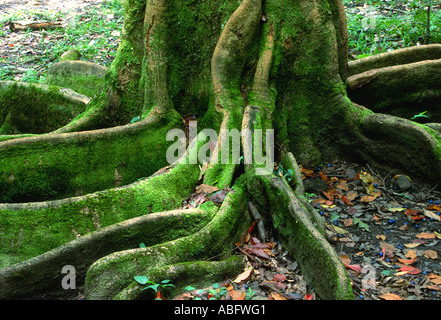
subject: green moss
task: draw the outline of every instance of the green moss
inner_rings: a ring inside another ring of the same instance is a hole
[[[75,239],[75,234],[87,234],[101,227],[109,226],[115,223],[145,214],[173,209],[179,207],[184,199],[193,192],[199,175],[199,170],[197,166],[181,165],[174,168],[169,174],[165,174],[154,177],[146,182],[141,182],[129,188],[113,189],[85,197],[76,201],[72,201],[46,208],[44,206],[38,210],[25,208],[18,210],[6,209],[0,210],[0,224],[2,232],[0,236],[0,247],[3,248],[2,253],[12,257],[8,260],[17,262],[43,253]],[[157,227],[166,230],[168,225]],[[147,244],[150,239],[145,239]],[[162,236],[158,234],[158,240]]]
[[[179,61],[179,63],[169,63],[169,86],[170,95],[176,110],[182,114],[195,114],[201,116],[208,110],[209,102],[212,97],[211,62],[212,56],[223,27],[230,16],[241,2],[236,0],[228,2],[218,1],[180,1],[174,0],[169,4],[168,21],[168,28],[173,31],[173,37],[170,37],[169,50],[169,61]]]
[[[32,85],[28,86],[15,84],[4,87],[0,87],[0,135],[8,134],[27,133],[33,133],[37,134],[46,133],[57,129],[70,121],[83,111],[86,107],[82,102],[74,103],[70,101],[60,93],[58,87],[50,87],[47,91]]]
[[[166,135],[169,130],[181,127],[182,121],[178,118],[170,118],[167,124],[162,122],[148,127],[135,130],[121,130],[113,134],[98,136],[94,138],[86,136],[82,139],[59,140],[55,143],[48,140],[41,140],[25,146],[17,145],[2,149],[0,156],[2,163],[0,170],[0,202],[17,202],[38,201],[61,198],[98,191],[133,182],[140,178],[149,176],[159,169],[167,165],[166,152],[171,143],[166,141]]]
[[[103,87],[105,83],[104,78],[95,76],[83,76],[77,75],[75,76],[52,76],[47,78],[46,81],[47,84],[54,85],[65,88],[69,88],[79,93],[89,97],[94,97],[95,94]]]
[[[224,201],[222,206],[213,219],[205,227],[195,234],[172,241],[147,248],[115,253],[97,261],[88,271],[85,284],[87,298],[96,299],[112,299],[122,290],[131,284],[133,280],[133,276],[145,274],[154,269],[187,261],[205,260],[214,258],[221,259],[225,258],[224,253],[230,251],[239,238],[249,227],[250,219],[245,213],[247,200],[242,179],[238,179],[233,188],[236,192],[230,192]],[[112,270],[111,275],[106,270]]]
[[[352,291],[349,280],[346,275],[339,272],[345,272],[340,260],[335,258],[336,254],[332,252],[332,248],[315,228],[309,218],[306,210],[302,213],[293,214],[288,207],[292,206],[290,197],[287,192],[282,192],[283,188],[275,188],[271,181],[273,178],[262,176],[256,176],[249,181],[249,184],[253,190],[263,189],[267,199],[264,208],[269,208],[274,228],[277,230],[278,238],[284,245],[292,256],[298,261],[307,280],[311,282],[323,300],[324,299],[353,299]],[[300,203],[299,211],[302,207]]]
[[[176,297],[185,292],[185,287],[190,286],[197,288],[203,288],[218,282],[224,281],[227,278],[232,278],[241,272],[244,266],[242,257],[238,256],[233,256],[225,260],[219,261],[207,261],[185,262],[158,268],[151,271],[147,274],[148,278],[155,283],[159,283],[164,280],[169,280],[175,287],[170,290],[165,290],[164,295],[168,298]],[[132,284],[115,296],[114,300],[139,299],[155,299],[153,291],[143,291],[143,286],[133,281]]]

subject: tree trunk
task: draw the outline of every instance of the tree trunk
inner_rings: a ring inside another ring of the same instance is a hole
[[[0,298],[25,297],[30,287],[19,280],[32,281],[34,290],[60,284],[60,272],[63,263],[61,246],[84,248],[84,237],[98,237],[114,224],[137,216],[176,209],[202,183],[230,191],[220,208],[205,203],[201,208],[209,218],[200,223],[199,215],[189,215],[187,231],[156,229],[155,224],[149,227],[158,234],[146,248],[137,248],[137,243],[147,240],[132,235],[127,243],[115,235],[115,250],[102,246],[96,253],[68,262],[80,266],[88,299],[132,299],[141,297],[141,288],[132,278],[138,274],[157,279],[172,279],[179,289],[201,280],[200,274],[207,272],[220,279],[237,271],[238,259],[225,259],[251,223],[246,204],[250,201],[271,220],[280,240],[296,259],[321,299],[353,299],[352,290],[343,265],[326,239],[323,220],[306,200],[297,162],[308,165],[340,159],[366,161],[403,170],[417,178],[436,180],[441,177],[440,133],[431,127],[386,114],[375,113],[362,105],[379,110],[404,103],[398,93],[402,74],[409,74],[407,98],[439,102],[439,45],[421,48],[421,62],[415,61],[415,55],[389,54],[351,64],[347,60],[347,29],[344,9],[341,0],[240,0],[229,1],[125,0],[125,20],[117,55],[107,75],[105,86],[80,116],[51,134],[32,136],[1,136],[0,201],[0,222],[3,232],[0,239],[6,261],[0,270]],[[199,131],[208,128],[220,133],[213,142],[209,136],[189,136],[189,151],[178,162],[170,164],[165,154],[179,142],[167,141],[167,134],[173,129],[186,129],[183,119],[187,114],[196,117]],[[274,160],[293,172],[291,183],[271,173]],[[192,158],[211,149],[211,162],[204,173]],[[225,133],[241,132],[227,149],[221,149],[229,139]],[[53,276],[49,282],[47,256],[51,256]],[[432,81],[421,81],[428,72],[436,75]],[[140,121],[128,123],[138,115]],[[164,214],[165,223],[173,222]],[[206,262],[214,256],[218,261]],[[244,165],[238,162],[241,153]],[[207,137],[213,145],[205,144]]]

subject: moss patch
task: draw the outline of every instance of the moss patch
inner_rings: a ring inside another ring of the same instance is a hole
[[[73,119],[85,109],[85,105],[79,102],[77,103],[70,101],[60,93],[58,87],[50,87],[47,91],[33,85],[27,86],[15,83],[11,85],[0,86],[0,135],[24,133],[33,133],[38,134],[50,132],[64,125]]]

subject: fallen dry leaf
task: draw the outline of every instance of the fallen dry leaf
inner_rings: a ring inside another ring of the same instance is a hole
[[[398,258],[399,261],[404,264],[408,265],[416,262],[418,260],[416,259],[411,259],[405,260],[407,259],[402,259]]]
[[[336,188],[338,188],[340,190],[347,192],[349,189],[349,188],[346,181],[344,180],[340,181],[336,186]]]
[[[403,300],[403,298],[396,294],[392,293],[387,293],[380,295],[379,298],[386,300]]]
[[[196,191],[197,193],[201,193],[203,192],[207,194],[209,194],[219,190],[216,186],[213,186],[205,184],[202,184],[196,187]]]
[[[417,255],[415,251],[416,250],[410,250],[404,255],[408,258],[410,259],[414,259],[418,256]]]
[[[423,232],[415,236],[418,238],[421,239],[434,239],[436,237],[435,233],[429,233]]]
[[[414,248],[420,245],[420,243],[411,243],[407,244],[403,244],[408,248]]]
[[[439,216],[435,213],[431,211],[423,209],[423,214],[429,218],[431,218],[438,221],[441,221],[441,217]]]
[[[405,271],[409,274],[416,275],[414,274],[419,274],[420,270],[416,268],[406,265],[402,266],[399,270],[400,271]]]
[[[380,234],[376,236],[376,238],[384,241],[385,239],[386,241],[386,235],[381,234],[380,236]]]
[[[344,224],[346,228],[347,227],[352,226],[353,222],[354,221],[350,218],[348,218],[344,220]]]
[[[346,196],[349,201],[353,201],[358,195],[358,193],[354,191],[351,191],[347,193]]]
[[[245,298],[246,293],[244,291],[240,291],[232,289],[232,290],[229,291],[229,294],[233,301],[234,300],[244,300]]]
[[[282,282],[286,280],[286,276],[282,274],[276,274],[273,276],[273,280],[277,282]]]
[[[249,268],[245,270],[245,271],[238,275],[234,281],[234,283],[240,284],[241,283],[247,280],[248,280],[252,273],[254,269],[253,268]]]
[[[269,295],[269,299],[273,298],[271,299],[275,300],[288,300],[280,294],[276,292],[271,292]]]
[[[438,259],[438,255],[436,251],[432,250],[426,250],[423,252],[423,256],[424,256],[431,259]]]
[[[431,280],[429,281],[438,285],[440,285],[441,283],[441,276],[439,275],[437,275],[432,273],[427,276],[427,278],[428,278]]]
[[[374,201],[377,197],[375,196],[365,196],[361,198],[361,202],[370,202]]]

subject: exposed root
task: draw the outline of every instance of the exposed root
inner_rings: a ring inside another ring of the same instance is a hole
[[[423,103],[439,103],[441,95],[440,84],[441,86],[441,59],[437,60],[428,60],[395,66],[390,66],[371,70],[351,76],[347,79],[346,83],[348,90],[348,96],[354,101],[378,112],[384,109],[402,104]]]
[[[175,287],[170,294],[176,298],[185,291],[185,287],[190,285],[194,287],[202,287],[214,283],[223,281],[228,278],[234,277],[242,271],[244,266],[243,259],[241,256],[235,255],[227,259],[219,261],[205,261],[185,262],[157,268],[148,272],[148,278],[154,282],[159,283],[163,280],[168,279]],[[153,292],[143,291],[143,286],[133,281],[129,286],[123,289],[114,299],[117,300],[150,299],[154,298]]]
[[[220,111],[224,108],[236,107],[235,103],[241,96],[239,83],[237,82],[243,69],[244,59],[247,49],[251,42],[261,20],[262,10],[262,0],[243,0],[239,7],[232,15],[225,26],[214,51],[211,64],[213,87],[216,108]]]
[[[336,36],[338,57],[339,67],[339,73],[342,81],[345,81],[348,75],[348,37],[349,39],[348,31],[346,15],[344,6],[342,1],[338,0],[332,0],[328,2],[330,4],[333,16],[332,18],[334,25]]]
[[[285,246],[290,254],[298,261],[302,271],[313,285],[322,299],[353,299],[352,292],[346,272],[340,260],[324,236],[323,223],[311,206],[310,210],[301,202],[288,184],[280,178],[269,175],[257,175],[255,165],[246,165],[245,169],[248,183],[248,189],[261,212],[268,212],[274,227],[277,231],[279,239]],[[243,128],[253,128],[260,125],[257,119],[259,108],[249,106],[246,110],[243,121]],[[251,142],[243,138],[244,150],[248,147],[245,145]],[[302,190],[300,179],[299,191]]]
[[[0,269],[0,299],[15,299],[26,298],[40,292],[58,291],[64,275],[60,272],[65,265],[74,266],[76,274],[76,286],[82,286],[87,270],[96,260],[116,251],[137,248],[141,242],[147,245],[173,240],[179,237],[190,235],[200,229],[209,222],[212,213],[198,209],[182,210],[154,213],[126,220],[83,236],[66,244],[60,246],[28,260]],[[168,226],[173,225],[172,233]]]
[[[397,50],[363,58],[358,60],[352,61],[348,63],[348,76],[351,76],[365,72],[370,70],[412,63],[427,60],[434,60],[441,59],[441,44],[432,44],[428,45],[416,46]]]
[[[135,249],[113,253],[95,262],[88,271],[85,284],[85,294],[88,299],[113,299],[122,291],[134,282],[133,277],[137,275],[147,275],[157,268],[173,265],[178,263],[205,260],[234,248],[234,244],[240,240],[239,236],[245,234],[250,222],[249,217],[245,214],[247,201],[243,186],[236,183],[232,191],[228,194],[219,210],[207,226],[192,235],[156,245],[151,247]]]
[[[363,135],[361,141],[364,145],[359,148],[359,152],[363,159],[369,162],[374,162],[390,168],[403,168],[407,173],[417,177],[425,176],[429,180],[436,180],[441,178],[441,134],[434,130],[426,126],[417,124],[411,121],[404,119],[384,114],[370,114],[363,118],[360,128]]]
[[[166,56],[168,40],[167,11],[168,1],[164,0],[148,0],[147,3],[145,19],[146,30],[145,41],[145,58],[143,67],[146,71],[145,98],[143,112],[144,116],[151,112],[154,116],[164,115],[172,109],[172,105],[168,89],[168,62]]]

